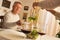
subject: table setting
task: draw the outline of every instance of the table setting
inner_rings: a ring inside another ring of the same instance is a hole
[[[19,31],[11,30],[11,29],[2,29],[0,30],[0,40],[3,40],[4,39],[5,40],[5,39],[8,39],[8,40],[60,40],[60,39],[52,36],[49,36],[49,35],[40,35],[39,33],[36,32],[36,31],[28,32],[28,33],[24,30],[26,33],[23,32],[23,31],[20,31],[20,32]],[[33,38],[30,38],[30,36],[28,38],[27,35],[31,35]],[[34,32],[38,34],[38,36],[36,36],[36,34],[34,34]],[[34,38],[34,35],[36,36],[36,38]],[[31,34],[32,34],[32,35]],[[33,36],[32,35],[33,35]]]

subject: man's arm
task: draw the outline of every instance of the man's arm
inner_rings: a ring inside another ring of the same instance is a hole
[[[21,26],[20,25],[22,24],[18,21],[21,21],[19,20],[15,22],[11,22],[10,15],[6,14],[4,17],[3,28],[5,27],[9,27],[7,28],[12,27],[13,27],[17,25]],[[12,21],[13,21],[13,20],[12,19]]]

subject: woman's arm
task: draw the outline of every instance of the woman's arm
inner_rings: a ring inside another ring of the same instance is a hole
[[[46,10],[50,12],[57,17],[59,17],[60,19],[60,13],[55,11],[56,10]]]
[[[50,10],[60,6],[60,0],[45,0],[38,2],[34,2],[33,5],[33,9],[35,6],[39,6],[41,8]]]

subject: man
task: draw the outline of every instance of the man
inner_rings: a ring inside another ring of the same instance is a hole
[[[3,29],[4,28],[5,28],[9,29],[7,28],[12,29],[16,30],[18,26],[22,25],[21,24],[20,17],[19,19],[18,13],[21,11],[22,5],[20,2],[16,2],[13,4],[12,11],[8,12],[4,17]]]

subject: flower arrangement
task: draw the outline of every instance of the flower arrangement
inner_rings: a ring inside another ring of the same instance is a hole
[[[28,20],[30,21],[34,20],[32,21],[37,21],[37,16],[32,17],[34,16],[30,17],[28,17]]]
[[[27,19],[29,20],[31,29],[30,28],[31,32],[34,28],[35,27],[37,27],[37,18],[38,20],[37,16],[31,16]]]

